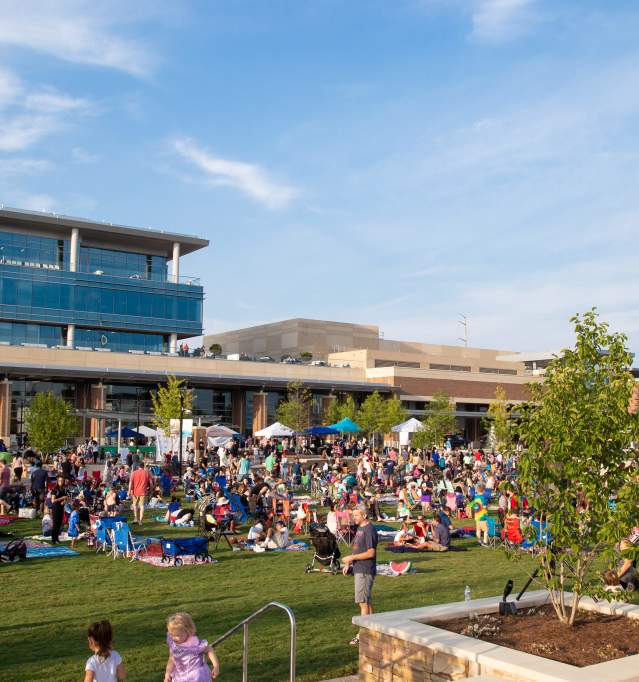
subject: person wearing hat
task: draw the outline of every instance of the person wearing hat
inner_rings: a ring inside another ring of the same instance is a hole
[[[272,550],[286,548],[289,544],[289,539],[288,530],[285,523],[279,519],[273,527],[268,529],[266,536],[266,540],[262,543],[265,548]]]

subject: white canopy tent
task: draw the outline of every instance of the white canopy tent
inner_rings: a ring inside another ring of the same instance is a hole
[[[220,424],[209,426],[206,430],[206,434],[207,438],[215,438],[224,437],[229,438],[233,436],[238,435],[238,433],[231,429],[225,426]]]
[[[414,433],[422,429],[423,425],[421,421],[415,418],[411,418],[406,421],[402,423],[392,427],[391,431],[395,433]]]
[[[135,430],[147,438],[157,438],[157,431],[151,428],[144,425],[141,425]]]
[[[275,423],[265,428],[258,431],[253,434],[257,437],[271,438],[276,437],[282,437],[291,436],[294,434],[293,430],[279,422],[275,422]]]
[[[415,418],[411,418],[406,421],[391,428],[391,431],[399,434],[399,440],[400,446],[404,445],[409,447],[412,434],[422,429],[423,425],[421,421]]]
[[[231,436],[220,436],[216,437],[207,437],[207,443],[209,447],[215,447],[224,446],[234,438]]]

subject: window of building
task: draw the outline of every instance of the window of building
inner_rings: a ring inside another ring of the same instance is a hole
[[[75,328],[75,347],[103,348],[116,352],[126,352],[130,350],[161,352],[168,350],[168,339],[166,335],[123,331],[112,331],[100,329]]]
[[[404,361],[393,360],[375,359],[375,368],[385,367],[389,367],[416,368],[420,368],[420,362]]]
[[[0,341],[14,345],[18,345],[25,343],[45,344],[49,346],[63,345],[63,328],[59,326],[37,324],[33,323],[7,322],[0,320]]]
[[[167,260],[165,257],[92,247],[81,246],[79,257],[79,271],[89,273],[99,273],[110,276],[145,280],[166,281]]]
[[[472,367],[468,366],[452,365],[448,364],[430,363],[428,368],[435,370],[455,371],[466,372],[470,372]]]
[[[492,368],[480,367],[478,372],[484,373],[488,373],[506,375],[517,375],[517,370],[513,369]]]
[[[50,269],[68,269],[68,241],[31,235],[0,231],[0,264],[5,264]]]
[[[76,384],[63,382],[34,381],[13,379],[12,384],[11,413],[10,417],[11,421],[10,429],[12,433],[17,434],[19,442],[23,434],[27,433],[26,424],[26,415],[31,402],[36,394],[44,392],[51,392],[55,395],[63,398],[75,407],[76,395]]]

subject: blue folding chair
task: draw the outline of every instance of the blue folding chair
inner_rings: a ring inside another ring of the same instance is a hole
[[[493,548],[495,548],[502,544],[501,538],[502,528],[501,524],[493,517],[487,515],[486,519],[488,531],[488,544]]]
[[[240,496],[235,493],[231,494],[227,488],[222,486],[221,490],[224,495],[229,501],[231,508],[234,513],[240,517],[239,519],[240,523],[245,523],[248,519],[248,514],[241,502]]]
[[[130,557],[131,562],[139,557],[140,550],[145,547],[145,543],[135,541],[131,533],[127,522],[118,522],[113,527],[111,531],[112,536],[113,554],[114,559],[121,555],[124,557]]]
[[[107,517],[99,518],[96,524],[96,552],[103,551],[106,553],[113,553],[111,530],[116,523],[126,521],[126,517],[122,516],[116,516],[114,517]]]

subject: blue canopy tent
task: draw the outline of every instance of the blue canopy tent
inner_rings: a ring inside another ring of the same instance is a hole
[[[357,424],[347,417],[346,417],[336,423],[329,426],[334,429],[342,433],[355,433],[363,431]]]
[[[305,429],[302,433],[302,435],[339,435],[340,432],[334,428],[326,426],[317,426]]]
[[[140,439],[145,438],[145,436],[129,427],[125,425],[120,431],[120,437],[127,438],[133,438]],[[113,429],[105,434],[108,438],[118,437],[118,429]]]

